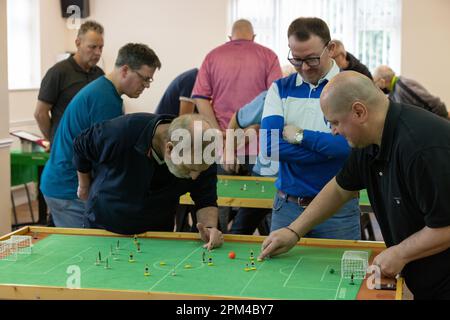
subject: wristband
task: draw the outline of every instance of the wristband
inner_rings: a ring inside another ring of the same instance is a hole
[[[289,227],[285,227],[285,229],[289,230],[296,235],[298,240],[297,241],[297,242],[300,241],[301,238],[298,233]]]

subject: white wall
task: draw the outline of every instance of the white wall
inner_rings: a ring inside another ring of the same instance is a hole
[[[166,87],[175,76],[186,70],[200,65],[206,53],[214,47],[226,41],[227,5],[227,0],[191,0],[187,1],[177,0],[130,0],[126,5],[120,0],[96,0],[91,2],[91,18],[95,19],[104,25],[106,34],[104,53],[105,68],[111,70],[120,47],[129,42],[140,42],[149,45],[158,55],[162,63],[162,68],[155,75],[150,89],[145,91],[143,95],[137,100],[125,99],[126,108],[127,112],[145,111],[150,112],[154,110]]]
[[[124,99],[127,112],[145,111],[150,112],[154,110],[165,89],[172,79],[180,73],[200,65],[206,53],[214,47],[226,41],[227,29],[227,8],[228,0],[191,0],[187,1],[177,0],[131,0],[126,3],[120,0],[91,0],[91,14],[89,18],[99,21],[105,28],[105,45],[103,53],[103,64],[105,72],[112,71],[119,48],[129,42],[140,42],[149,45],[158,55],[162,63],[162,69],[156,73],[150,89],[145,91],[138,100]],[[61,18],[59,0],[41,1],[41,48],[42,78],[49,67],[53,65],[58,54],[67,51],[72,51],[76,49],[74,43],[77,31],[67,29],[65,19]],[[10,121],[15,125],[24,121],[32,120],[38,90],[10,92],[11,108]]]
[[[56,63],[56,55],[67,50],[66,45],[67,34],[66,21],[61,16],[60,0],[46,0],[44,1],[40,0],[40,22],[41,36],[40,40],[41,50],[41,76],[43,77],[46,71]]]
[[[6,0],[0,0],[0,71],[0,94],[0,140],[9,139],[8,128],[9,126],[8,89],[7,85],[8,81],[8,73],[3,70],[7,70],[7,36],[6,13]],[[11,213],[10,190],[10,161],[9,148],[0,148],[0,235],[3,235],[11,231]]]
[[[417,80],[425,86],[431,93],[440,97],[446,104],[450,111],[450,82],[449,78],[450,70],[450,61],[449,57],[450,47],[450,0],[403,0],[402,41],[402,74]]]
[[[228,12],[228,0],[131,0],[125,3],[120,0],[91,0],[91,19],[96,19],[105,26],[105,47],[103,56],[105,71],[111,71],[118,49],[127,42],[144,42],[154,49],[161,59],[163,68],[155,74],[155,81],[138,100],[125,99],[126,112],[153,111],[169,82],[178,74],[192,67],[199,66],[205,54],[212,48],[224,42],[229,31],[227,26]],[[450,60],[445,57],[450,48],[449,36],[450,32],[450,0],[403,0],[402,39],[402,74],[418,80],[426,86],[432,93],[441,97],[450,109],[450,94],[447,77],[450,72]],[[67,28],[65,19],[61,18],[59,0],[40,1],[41,29],[41,68],[43,76],[48,68],[55,63],[57,54],[75,49],[74,42],[76,33]],[[10,120],[13,125],[20,125],[24,121],[33,121],[33,114],[38,90],[10,92]],[[423,63],[423,57],[431,57],[436,63]]]
[[[139,42],[147,44],[157,53],[162,63],[162,67],[154,76],[155,81],[151,85],[137,100],[124,97],[125,109],[127,113],[143,111],[150,112],[154,111],[156,106],[169,83],[179,74],[191,68],[200,66],[206,53],[216,46],[227,41],[227,34],[228,0],[131,0],[127,2],[119,0],[90,0],[90,19],[97,20],[105,27],[105,44],[101,64],[106,73],[112,70],[118,51],[122,46],[129,42]],[[76,50],[75,41],[77,32],[68,28],[66,24],[66,20],[61,17],[60,0],[46,0],[40,2],[40,12],[41,78],[45,75],[46,71],[55,64],[57,56],[62,53]],[[21,129],[40,134],[38,127],[35,123],[33,115],[39,90],[22,90],[9,92],[10,108],[10,127],[17,130]],[[20,148],[19,139],[14,139],[13,149]],[[17,203],[21,203],[21,196],[17,194]]]
[[[61,17],[60,0],[46,0],[44,1],[39,1],[40,27],[41,63],[41,79],[48,69],[55,64],[57,55],[66,51],[67,30],[65,20]],[[40,133],[37,127],[33,116],[38,94],[38,88],[29,90],[9,91],[10,109],[10,124],[11,128],[28,130],[36,133]],[[16,138],[13,148],[18,148],[17,139]]]

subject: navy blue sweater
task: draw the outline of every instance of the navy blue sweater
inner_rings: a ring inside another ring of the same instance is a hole
[[[149,231],[172,231],[174,226],[174,214],[180,195],[190,192],[197,210],[203,208],[217,205],[217,178],[215,164],[204,172],[195,180],[178,178],[170,173],[165,163],[160,164],[154,159],[147,156],[158,122],[171,122],[174,117],[166,115],[157,115],[145,113],[136,113],[123,116],[97,124],[81,133],[74,141],[74,157],[73,162],[78,171],[85,173],[92,172],[93,176],[87,204],[87,213],[89,218],[94,226],[100,226],[112,232],[124,234],[134,234]]]

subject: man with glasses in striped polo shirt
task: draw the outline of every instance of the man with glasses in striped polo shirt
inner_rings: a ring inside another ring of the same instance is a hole
[[[350,152],[350,148],[346,140],[340,136],[332,136],[329,123],[325,119],[320,107],[320,95],[325,85],[340,71],[332,57],[335,44],[331,42],[329,29],[325,22],[318,18],[298,18],[291,23],[288,30],[289,53],[288,60],[298,72],[276,81],[270,88],[266,98],[262,120],[262,129],[267,129],[267,154],[274,160],[279,160],[280,169],[276,185],[278,191],[274,200],[272,214],[271,231],[288,227],[303,211],[324,186],[342,167]],[[332,217],[309,232],[306,236],[317,238],[350,239],[360,239],[360,212],[357,197],[349,201]]]

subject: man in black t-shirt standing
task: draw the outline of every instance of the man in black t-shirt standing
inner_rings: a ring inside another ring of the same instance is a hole
[[[87,21],[81,25],[75,42],[77,47],[77,52],[72,56],[56,64],[48,70],[41,83],[39,94],[34,116],[42,133],[46,139],[52,142],[55,133],[60,120],[67,106],[74,96],[86,85],[104,74],[103,70],[97,65],[101,57],[104,43],[104,30],[102,26],[96,22],[92,21]]]
[[[321,95],[321,108],[332,129],[332,133],[343,135],[354,149],[340,173],[329,182],[299,218],[288,227],[274,232],[264,241],[260,258],[285,252],[295,245],[297,241],[315,225],[328,218],[344,203],[362,189],[367,188],[370,201],[388,248],[374,258],[373,264],[379,267],[383,275],[393,277],[401,273],[415,299],[450,299],[450,198],[447,193],[450,188],[450,122],[423,109],[408,105],[391,102],[368,78],[353,71],[347,71],[339,74],[328,83]]]

